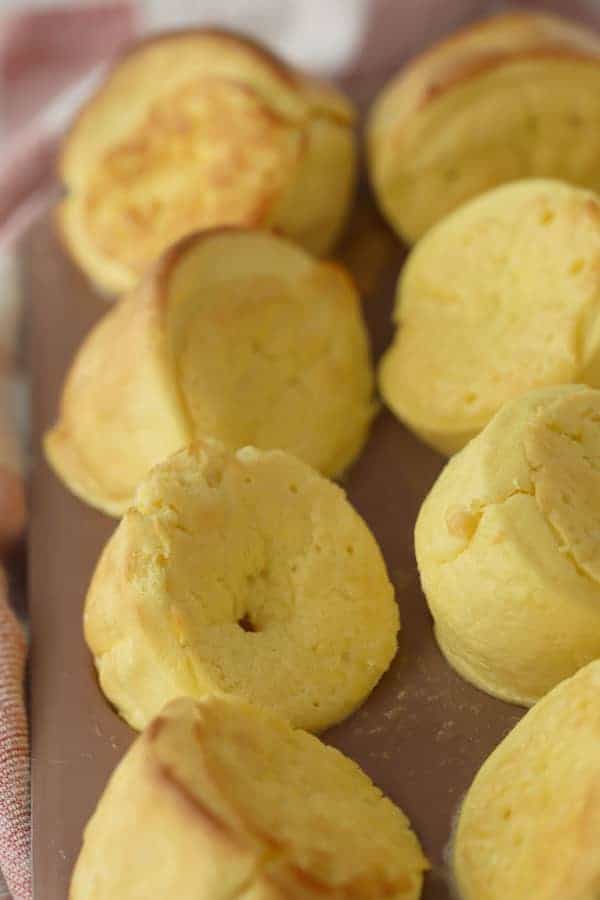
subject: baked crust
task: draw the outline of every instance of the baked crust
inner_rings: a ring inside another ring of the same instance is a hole
[[[68,192],[56,215],[59,231],[68,250],[97,285],[110,292],[130,289],[163,250],[187,233],[224,224],[277,227],[315,252],[324,253],[333,245],[345,219],[354,187],[355,167],[351,104],[332,87],[299,74],[255,43],[232,33],[211,29],[194,29],[158,35],[135,46],[120,58],[95,95],[81,110],[63,143],[58,169]]]
[[[600,189],[600,133],[596,127],[600,105],[600,40],[594,32],[554,16],[522,13],[499,16],[473,25],[436,44],[401,71],[383,90],[372,109],[368,126],[368,143],[371,176],[381,207],[392,224],[407,241],[414,242],[434,223],[468,199],[503,182],[530,176],[557,177],[596,190]]]
[[[592,900],[597,894],[600,880],[600,719],[598,704],[600,685],[600,662],[592,662],[572,678],[561,683],[525,716],[486,761],[468,791],[459,817],[452,855],[457,886],[463,900],[532,900]]]
[[[137,484],[153,464],[197,438],[214,435],[232,448],[248,444],[289,449],[328,475],[340,474],[361,451],[375,407],[368,341],[356,290],[341,266],[317,261],[289,241],[265,232],[230,228],[193,234],[168,250],[139,287],[113,307],[89,334],[76,356],[65,383],[58,422],[45,438],[46,455],[56,472],[81,498],[109,513],[119,515],[127,508]]]
[[[476,436],[502,405],[531,390],[554,384],[583,382],[600,387],[600,200],[597,194],[554,180],[528,179],[500,186],[470,200],[431,229],[414,248],[404,267],[398,283],[394,316],[397,331],[378,368],[382,397],[395,414],[428,443],[444,454],[453,454]]]
[[[70,900],[99,900],[106,897],[166,896],[192,900],[200,896],[218,900],[306,900],[325,897],[347,900],[419,900],[426,861],[404,814],[386,799],[354,762],[306,733],[292,728],[273,714],[241,701],[216,695],[198,703],[186,698],[171,702],[137,740],[115,772],[86,829],[83,848],[72,880]]]
[[[449,662],[464,678],[492,695],[523,705],[532,705],[559,682],[600,656],[600,569],[597,537],[600,515],[600,475],[595,462],[600,452],[600,391],[579,385],[562,385],[534,391],[505,406],[467,447],[450,461],[421,507],[415,530],[415,548],[422,586],[434,619],[436,639]]]
[[[341,489],[287,453],[246,448],[233,453],[213,441],[194,444],[162,462],[139,485],[133,505],[125,514],[101,556],[86,599],[84,629],[105,695],[133,727],[141,730],[169,699],[184,695],[200,698],[216,690],[232,693],[274,709],[297,726],[318,731],[346,717],[365,699],[394,658],[399,620],[394,595],[379,548],[364,522],[348,503]]]

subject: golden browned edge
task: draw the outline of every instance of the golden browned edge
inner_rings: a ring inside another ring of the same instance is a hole
[[[263,224],[270,209],[273,199],[273,195],[269,194],[255,211],[252,221],[248,221],[246,225],[216,226],[205,229],[198,229],[185,235],[165,250],[158,258],[159,262],[164,254],[184,243],[188,237],[197,237],[204,233],[207,237],[214,236],[215,232],[231,230],[247,231],[260,230],[267,230],[278,236],[285,238],[285,234],[282,229],[265,227]],[[64,226],[63,213],[63,208],[69,196],[69,191],[63,182],[64,191],[61,199],[55,206],[51,213],[52,223],[60,246],[65,252],[68,258],[73,260],[78,269],[96,290],[100,290],[96,284],[79,261],[73,256],[68,236]],[[308,137],[303,133],[300,137],[300,144],[297,163],[305,156],[308,148]],[[270,109],[264,109],[265,116],[273,122],[286,124],[284,117]],[[69,135],[76,125],[78,119],[87,104],[79,110],[64,139],[63,148],[68,141]],[[116,292],[101,291],[102,295],[108,298],[114,297]],[[99,90],[87,103],[93,103],[99,93],[103,88],[103,84]],[[146,39],[143,43],[156,43],[159,39]],[[243,90],[251,91],[244,85],[238,85]],[[151,264],[146,274],[154,272]],[[203,33],[208,33],[212,30],[208,29]]]
[[[163,729],[169,723],[167,717],[159,714],[148,727],[144,736],[152,755],[152,762],[158,781],[180,800],[183,807],[218,839],[238,849],[246,849],[248,845],[239,835],[190,791],[187,785],[178,778],[171,767],[162,763],[154,756],[153,745]],[[353,900],[356,896],[356,884],[331,885],[318,878],[298,865],[290,861],[286,867],[289,874],[292,878],[316,895],[325,897],[334,896],[342,900]],[[258,829],[236,810],[241,822],[256,839],[266,847],[266,859],[274,859],[279,856],[284,860],[286,847],[270,835]],[[408,876],[401,875],[395,883],[382,882],[378,883],[378,897],[382,900],[394,897],[401,891],[406,890],[413,886],[412,881]],[[258,872],[265,880],[271,882],[276,890],[282,887],[275,878],[265,870]],[[203,737],[202,722],[195,722],[194,733],[200,744]]]
[[[50,225],[59,247],[67,259],[71,262],[78,272],[93,289],[101,299],[111,304],[106,308],[106,312],[120,299],[129,293],[131,289],[121,291],[109,290],[98,285],[73,252],[63,221],[64,212],[63,208],[69,198],[69,192],[65,189],[51,210],[48,219]]]
[[[339,260],[316,257],[308,250],[299,245],[280,228],[263,226],[258,221],[256,224],[240,225],[218,225],[204,229],[197,229],[180,238],[167,248],[147,270],[140,283],[155,281],[155,290],[160,299],[165,302],[166,287],[173,269],[185,254],[196,245],[223,234],[244,234],[265,233],[292,244],[306,253],[318,265],[327,266],[345,278],[360,298],[361,294],[357,282],[352,272]],[[63,226],[61,208],[63,203],[58,203],[52,212],[52,225],[61,247],[71,259],[71,252]],[[78,271],[83,272],[82,268],[77,264]]]
[[[50,212],[49,220],[53,233],[57,240],[60,249],[73,264],[81,275],[85,278],[86,282],[94,288],[103,299],[115,300],[119,296],[117,292],[113,291],[106,291],[98,287],[73,253],[66,233],[63,216],[64,216],[64,206],[67,201],[69,194],[63,182],[63,190],[59,199]]]
[[[576,46],[571,35],[565,35],[563,39],[556,38],[554,47],[550,47],[514,52],[494,53],[484,60],[458,60],[450,64],[450,72],[441,82],[435,85],[434,97],[447,90],[463,79],[486,69],[496,67],[508,59],[523,59],[531,57],[547,57],[563,56],[567,58],[579,58],[583,60],[600,61],[599,57]],[[464,38],[475,33],[491,30],[498,24],[505,25],[511,23],[526,23],[536,20],[551,21],[562,26],[578,27],[589,34],[596,34],[592,30],[570,20],[559,16],[541,13],[514,12],[499,15],[479,21],[456,32],[413,59],[403,74],[437,56],[439,50],[450,48],[463,42]],[[428,93],[421,105],[433,97]]]
[[[238,834],[191,792],[188,786],[178,778],[171,767],[160,762],[155,756],[153,745],[169,721],[167,716],[160,715],[151,722],[144,734],[152,755],[152,760],[158,779],[170,792],[176,796],[189,813],[203,825],[207,825],[212,833],[219,839],[239,849],[243,849],[247,844]],[[273,851],[278,850],[278,845],[270,835],[257,834],[258,838],[269,845]],[[203,729],[201,721],[196,721],[194,725],[194,735],[201,746],[203,737]]]
[[[264,234],[292,245],[306,254],[313,262],[315,266],[323,266],[335,272],[347,281],[351,289],[355,291],[360,299],[360,293],[353,275],[343,264],[335,260],[327,259],[323,260],[318,257],[314,257],[309,251],[297,245],[279,229],[264,228],[248,226],[224,225],[207,229],[194,231],[181,238],[167,249],[147,272],[146,279],[152,284],[156,296],[164,310],[167,303],[168,284],[174,269],[181,260],[190,250],[211,239],[225,234],[234,235],[241,235]]]
[[[224,225],[206,229],[195,230],[184,236],[165,250],[148,272],[146,277],[153,286],[155,295],[164,311],[166,310],[168,286],[173,270],[187,253],[206,241],[224,234],[234,234],[253,233],[260,230],[249,227],[230,225]]]
[[[57,172],[64,184],[63,163],[64,149],[84,112],[93,105],[103,91],[104,87],[118,67],[137,52],[150,46],[175,39],[194,37],[202,38],[207,37],[220,38],[242,47],[257,56],[262,61],[270,65],[277,76],[281,77],[293,86],[299,86],[297,76],[286,63],[265,47],[245,36],[232,30],[208,27],[204,28],[193,28],[171,29],[128,42],[125,47],[114,55],[109,67],[96,91],[80,108],[74,117],[63,138],[61,149],[57,158]]]
[[[425,82],[423,94],[411,112],[419,111],[430,102],[462,81],[497,67],[506,62],[539,58],[572,59],[600,64],[600,55],[580,48],[570,34],[553,38],[554,45],[527,50],[498,52],[481,57],[482,49],[465,51],[464,57],[448,61],[446,72],[443,76],[428,84],[428,71],[422,71]],[[561,26],[577,27],[583,32],[600,38],[592,29],[563,17],[543,13],[511,12],[478,21],[470,26],[460,29],[416,56],[394,76],[384,92],[400,86],[400,82],[415,71],[424,67],[442,51],[461,45],[465,38],[475,33],[492,30],[497,24],[526,23],[535,20],[551,21]]]
[[[67,200],[69,194],[67,182],[63,169],[63,160],[71,135],[76,129],[80,119],[97,101],[115,70],[127,59],[145,47],[178,38],[186,39],[192,36],[200,38],[209,37],[222,39],[251,53],[262,62],[266,62],[275,74],[301,93],[305,85],[323,86],[329,90],[328,83],[295,69],[275,53],[259,42],[232,29],[212,27],[166,30],[129,43],[123,50],[115,55],[100,84],[93,94],[80,108],[73,118],[62,139],[55,163],[55,172],[63,188],[63,195],[53,211],[52,218],[59,244],[69,258],[73,259],[70,243],[63,223],[63,205]],[[342,124],[350,125],[354,117],[352,106],[348,99],[348,116],[343,116],[331,108],[327,114],[329,118]],[[247,224],[247,228],[259,228],[270,207],[271,198],[267,198],[255,217],[255,221]],[[265,114],[274,122],[286,123],[284,117],[269,109],[265,109]],[[298,161],[307,153],[307,136],[303,133]],[[74,260],[78,268],[90,283],[95,284],[78,260]],[[103,294],[109,298],[115,296],[115,292],[107,291]],[[278,229],[270,229],[276,234],[284,234]],[[209,233],[215,229],[206,229]],[[335,87],[331,89],[339,93]]]
[[[584,206],[584,209],[590,218],[596,220],[596,222],[600,222],[600,201],[593,197],[589,197]]]
[[[197,27],[167,30],[128,43],[121,51],[114,55],[109,67],[96,91],[80,108],[72,120],[63,138],[55,165],[57,176],[64,185],[66,181],[63,170],[63,156],[71,135],[76,128],[81,117],[96,101],[103,91],[105,85],[118,67],[130,57],[146,47],[174,39],[196,37],[200,39],[207,37],[217,38],[242,48],[270,67],[275,75],[283,80],[300,92],[304,83],[321,84],[320,80],[311,76],[305,76],[264,45],[246,35],[232,29],[213,27]],[[331,118],[337,118],[334,112]]]
[[[466,60],[460,63],[442,80],[434,82],[428,85],[422,98],[415,111],[420,110],[432,100],[451,89],[462,81],[498,67],[508,61],[512,62],[536,59],[554,59],[575,60],[600,64],[600,57],[584,51],[572,49],[558,44],[554,47],[538,48],[525,51],[488,54],[485,59]]]

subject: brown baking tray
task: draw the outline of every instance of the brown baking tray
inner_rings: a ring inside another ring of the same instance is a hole
[[[32,631],[31,692],[34,889],[36,900],[66,900],[71,871],[79,850],[83,830],[109,775],[135,736],[101,696],[82,634],[82,606],[95,561],[116,523],[78,501],[58,481],[46,466],[41,449],[41,434],[55,419],[60,388],[66,369],[84,334],[108,307],[64,255],[49,218],[34,227],[25,245],[25,287],[30,313],[30,351],[34,425],[29,546],[29,604]],[[322,737],[357,760],[376,783],[407,812],[433,866],[425,881],[423,900],[448,900],[452,895],[445,860],[445,850],[460,799],[484,759],[524,711],[493,699],[466,684],[447,665],[434,643],[430,618],[419,585],[413,553],[413,527],[420,504],[444,462],[416,439],[384,410],[374,424],[367,447],[347,478],[348,495],[373,531],[383,551],[397,593],[403,625],[397,659],[360,711]],[[363,209],[348,252],[369,285],[364,303],[376,358],[389,341],[393,290],[403,253],[369,210]],[[368,261],[376,258],[376,273]]]

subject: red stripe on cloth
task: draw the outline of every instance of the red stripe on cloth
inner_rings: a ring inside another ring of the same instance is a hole
[[[41,109],[47,101],[99,62],[115,54],[136,31],[137,13],[135,2],[121,1],[95,5],[54,7],[49,9],[33,9],[3,16],[0,32],[0,82],[2,86],[2,116],[4,128],[13,128],[27,121]]]
[[[9,220],[21,206],[42,189],[50,189],[54,182],[54,168],[55,140],[42,132],[38,134],[23,136],[23,141],[16,140],[0,158],[0,238]]]
[[[133,0],[119,0],[119,2],[78,7],[59,7],[48,9],[33,9],[0,17],[0,109],[3,144],[0,150],[0,240],[4,239],[9,221],[15,221],[22,206],[30,202],[31,198],[51,189],[54,183],[54,153],[58,135],[48,132],[56,129],[56,124],[43,115],[45,107],[101,61],[111,58],[135,33],[137,22],[137,7]]]
[[[32,890],[30,840],[29,754],[28,728],[25,710],[23,689],[26,652],[26,643],[22,628],[8,603],[6,579],[2,571],[0,577],[0,866],[14,900],[32,900]]]

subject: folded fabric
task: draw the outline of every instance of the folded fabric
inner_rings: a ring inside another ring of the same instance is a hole
[[[26,653],[26,643],[23,629],[8,603],[6,578],[3,571],[0,577],[0,855],[4,875],[15,899],[26,900],[32,896],[30,871],[28,865],[30,839],[28,731],[23,692],[23,682]]]

